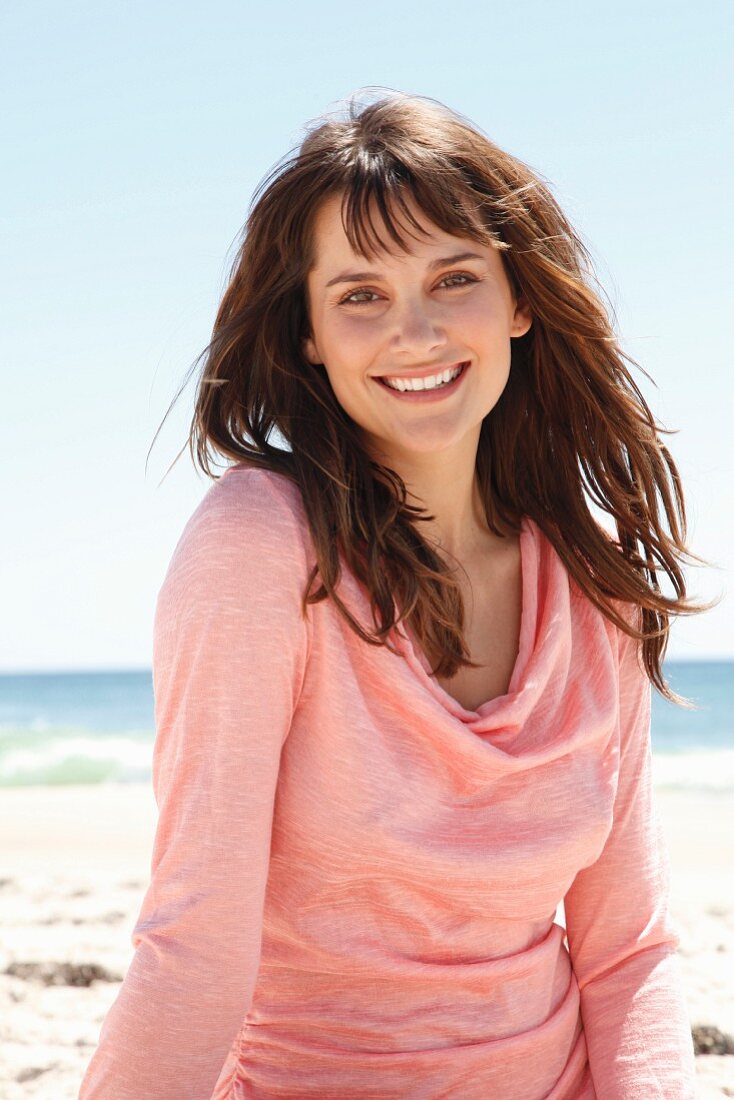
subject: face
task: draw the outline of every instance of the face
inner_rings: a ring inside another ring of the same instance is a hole
[[[310,363],[323,365],[338,402],[363,432],[368,447],[376,458],[415,463],[421,455],[476,448],[482,421],[500,398],[509,377],[512,338],[526,333],[532,321],[525,299],[515,300],[498,250],[470,238],[449,234],[430,223],[414,205],[410,207],[427,235],[409,243],[411,252],[383,253],[371,261],[352,251],[341,222],[339,195],[326,199],[315,218],[314,237],[315,262],[306,279],[310,333],[303,350]],[[424,388],[419,393],[404,388],[422,379]],[[430,389],[438,375],[450,382]]]

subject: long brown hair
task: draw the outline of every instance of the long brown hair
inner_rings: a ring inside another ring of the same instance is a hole
[[[640,366],[622,351],[598,292],[591,257],[540,174],[497,146],[462,116],[430,98],[393,92],[361,103],[364,90],[349,98],[345,108],[312,123],[301,146],[277,163],[255,191],[209,343],[192,367],[202,361],[188,446],[194,463],[216,481],[210,460],[217,454],[283,474],[300,488],[317,558],[302,607],[329,597],[364,642],[383,645],[396,622],[405,618],[440,676],[450,677],[462,666],[473,667],[463,635],[464,613],[458,580],[417,529],[420,521],[435,518],[406,502],[406,485],[396,472],[369,457],[359,428],[337,401],[323,366],[308,363],[302,346],[309,329],[305,279],[314,261],[313,220],[324,199],[341,194],[344,228],[352,248],[370,258],[389,245],[380,237],[373,211],[397,248],[408,248],[402,227],[414,225],[406,196],[440,229],[497,247],[515,297],[524,293],[534,317],[529,332],[512,340],[510,376],[501,397],[482,423],[475,470],[489,528],[498,535],[518,532],[523,513],[532,518],[550,540],[576,584],[613,623],[642,642],[643,662],[650,680],[667,699],[690,707],[690,702],[670,689],[661,674],[671,616],[702,612],[717,603],[693,605],[687,595],[681,560],[704,561],[687,550],[685,506],[680,476],[652,414],[625,362]],[[339,598],[340,555],[369,593],[374,630],[364,630]],[[615,520],[615,541],[592,516],[586,495]],[[674,596],[663,595],[658,580],[660,570],[672,583]],[[290,449],[271,442],[274,428]],[[310,591],[317,572],[321,587]]]

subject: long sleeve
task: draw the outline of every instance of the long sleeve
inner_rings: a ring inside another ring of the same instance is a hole
[[[695,1095],[695,1068],[691,1033],[676,953],[679,938],[668,909],[670,872],[669,859],[654,804],[650,734],[651,685],[645,673],[636,641],[619,630],[619,738],[618,781],[611,831],[599,858],[577,875],[565,899],[566,924],[570,954],[581,994],[581,1009],[593,1082],[599,1100],[687,1100]]]
[[[307,574],[303,535],[286,494],[259,471],[243,470],[226,474],[209,491],[183,531],[157,599],[153,637],[153,670],[156,728],[152,781],[159,813],[151,864],[151,879],[131,938],[135,952],[122,986],[103,1023],[98,1046],[87,1069],[78,1100],[208,1100],[251,1003],[259,965],[274,804],[281,750],[288,733],[304,677],[310,642],[310,625],[301,615],[300,601]]]

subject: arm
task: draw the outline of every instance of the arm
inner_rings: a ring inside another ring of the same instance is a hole
[[[691,1033],[677,960],[678,935],[668,910],[670,862],[655,811],[652,783],[650,732],[651,685],[644,670],[636,640],[619,631],[619,775],[611,832],[597,861],[577,875],[565,899],[566,924],[570,954],[581,995],[581,1009],[592,1076],[599,1100],[686,1100],[695,1096],[695,1069]]]
[[[301,615],[300,600],[307,573],[301,533],[289,504],[259,471],[235,471],[216,482],[188,523],[175,552],[156,604],[153,656],[156,728],[152,781],[159,812],[148,889],[131,939],[136,952],[120,990],[102,1025],[99,1045],[87,1069],[78,1100],[208,1100],[251,1003],[259,963],[265,890],[269,863],[272,819],[281,748],[287,735],[305,671],[310,630]]]

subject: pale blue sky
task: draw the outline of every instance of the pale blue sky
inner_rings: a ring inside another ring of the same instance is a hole
[[[209,336],[232,248],[258,180],[302,137],[302,126],[363,85],[380,85],[434,97],[468,116],[491,138],[541,172],[588,245],[614,308],[624,348],[650,372],[658,388],[635,374],[657,417],[678,433],[667,437],[687,492],[691,546],[719,569],[688,569],[691,591],[706,597],[728,590],[732,562],[731,413],[734,396],[731,343],[732,171],[731,70],[734,59],[732,5],[725,3],[462,3],[153,3],[33,3],[6,5],[0,18],[3,170],[0,174],[2,434],[0,484],[6,519],[1,547],[3,625],[0,670],[126,668],[150,665],[154,600],[181,529],[206,489],[185,455],[165,481],[160,479],[185,439],[194,395],[191,383],[160,436],[145,474],[146,452],[171,399]],[[727,595],[717,610],[674,626],[669,657],[734,656],[731,599]]]

